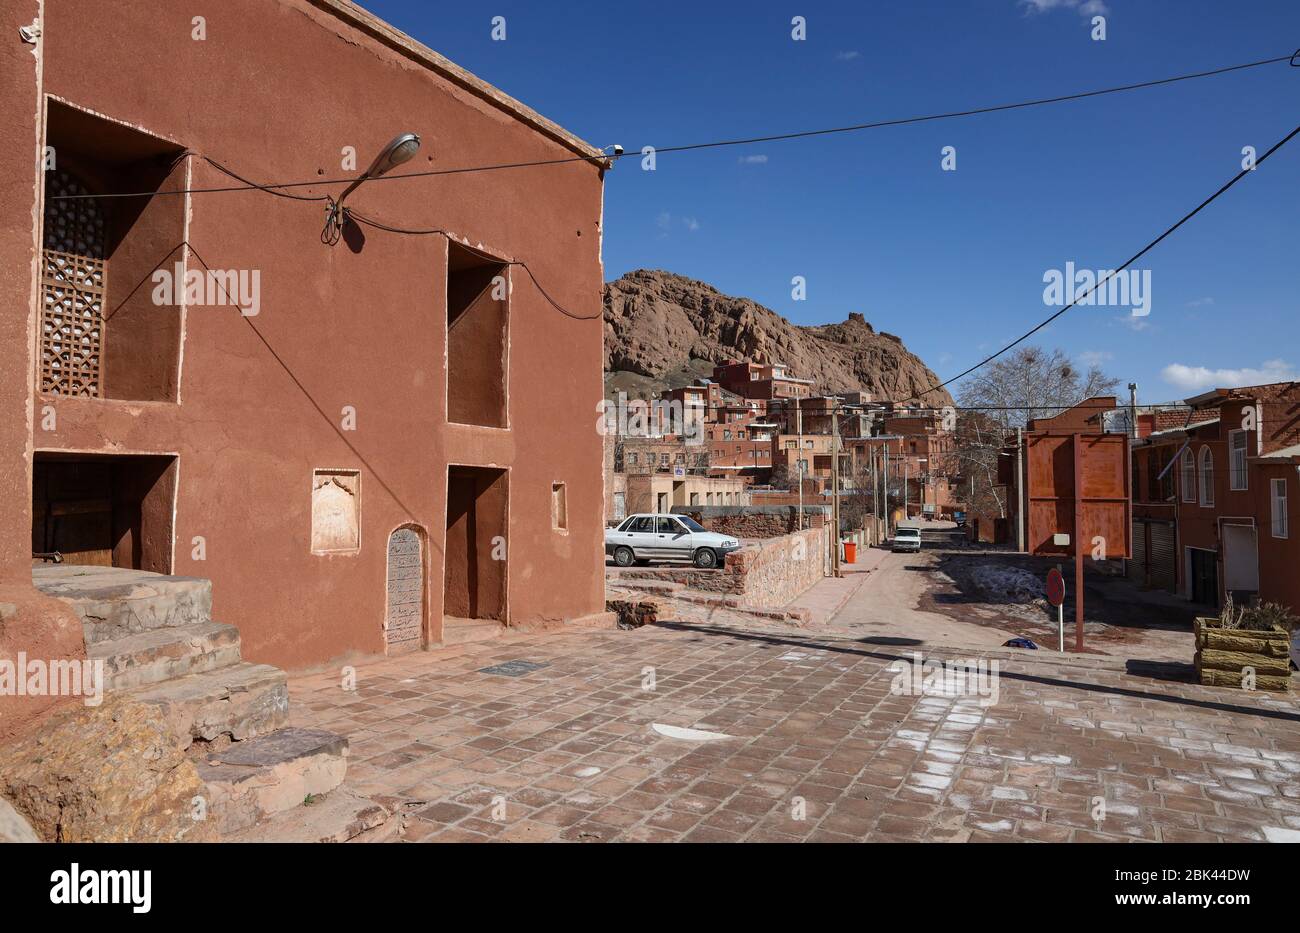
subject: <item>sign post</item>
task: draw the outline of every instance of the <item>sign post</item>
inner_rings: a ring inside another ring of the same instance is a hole
[[[1031,554],[1073,560],[1075,581],[1075,651],[1084,651],[1085,548],[1090,548],[1097,560],[1131,558],[1131,474],[1127,435],[1076,431],[1031,431],[1027,436],[1026,485],[1027,548]]]
[[[1074,508],[1073,523],[1075,578],[1075,615],[1076,619],[1075,652],[1082,652],[1084,645],[1084,572],[1083,553],[1084,529],[1083,434],[1074,432],[1072,443],[1073,465],[1073,504]]]
[[[1049,603],[1057,607],[1058,611],[1058,633],[1059,649],[1063,654],[1064,648],[1064,624],[1063,605],[1065,594],[1065,584],[1063,576],[1058,565],[1049,571],[1046,582],[1046,597]]]

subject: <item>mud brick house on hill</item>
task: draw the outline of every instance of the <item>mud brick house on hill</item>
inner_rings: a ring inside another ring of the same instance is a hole
[[[345,0],[227,0],[200,8],[155,0],[10,0],[0,14],[3,189],[0,268],[0,603],[46,606],[31,588],[33,555],[60,553],[65,561],[212,579],[213,617],[239,627],[245,659],[297,668],[354,653],[380,653],[438,644],[457,618],[511,624],[572,619],[603,610],[601,439],[584,416],[602,397],[601,265],[603,153]],[[417,237],[349,224],[335,247],[322,244],[323,196],[340,194],[343,184],[221,193],[162,193],[242,185],[208,160],[257,183],[355,178],[390,139],[406,131],[423,140],[413,160],[392,173],[550,160],[548,167],[371,181],[349,195],[348,207],[386,225],[447,232]],[[231,294],[159,290],[153,270],[226,275]],[[154,193],[132,199],[83,197],[116,192]],[[519,263],[571,314],[559,313]]]

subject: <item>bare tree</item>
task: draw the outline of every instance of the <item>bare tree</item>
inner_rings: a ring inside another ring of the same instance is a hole
[[[981,409],[1002,428],[1024,426],[1029,419],[1051,416],[1092,396],[1113,394],[1120,380],[1108,376],[1095,364],[1084,373],[1060,348],[1049,352],[1037,347],[1022,347],[977,371],[963,387],[958,400],[963,407]]]
[[[957,421],[957,448],[969,511],[1006,517],[1004,495],[998,482],[999,460],[1003,446],[1016,427],[1025,427],[1029,419],[1054,416],[1065,409],[1094,396],[1112,394],[1120,382],[1094,365],[1082,372],[1060,348],[1047,352],[1040,347],[1024,347],[982,368],[965,383],[958,399],[964,409]]]
[[[852,466],[841,473],[842,489],[840,501],[840,516],[841,530],[854,531],[865,527],[864,521],[877,512],[877,475],[871,470],[869,461],[865,459],[855,460]]]
[[[985,413],[976,411],[962,411],[956,421],[956,448],[967,511],[976,514],[995,514],[1000,517],[1006,517],[1005,503],[999,480],[999,461],[1009,430]]]

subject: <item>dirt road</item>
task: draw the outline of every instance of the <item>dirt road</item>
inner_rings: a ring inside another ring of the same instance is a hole
[[[936,584],[933,578],[937,563],[936,547],[943,547],[954,533],[948,530],[923,528],[924,549],[919,553],[888,553],[863,585],[831,622],[834,627],[858,634],[870,643],[895,645],[979,647],[999,646],[1015,636],[1014,632],[981,623],[963,623],[943,614],[923,610],[919,607]]]
[[[923,549],[920,553],[888,553],[830,624],[887,645],[998,647],[1015,636],[1029,637],[1044,650],[1055,650],[1059,632],[1048,607],[1023,600],[996,600],[972,585],[971,569],[999,565],[1028,575],[1033,583],[1047,572],[1041,560],[962,545],[961,536],[954,528],[922,523]],[[1142,592],[1124,579],[1089,573],[1087,577],[1085,651],[1146,661],[1190,663],[1192,656],[1191,620],[1195,609],[1167,594]],[[1066,604],[1066,647],[1073,651],[1073,595]]]

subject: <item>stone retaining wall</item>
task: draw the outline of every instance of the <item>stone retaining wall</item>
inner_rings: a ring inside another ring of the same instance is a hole
[[[740,507],[718,506],[679,506],[672,509],[675,513],[689,515],[709,531],[741,538],[774,538],[795,532],[799,527],[798,506],[752,506]],[[824,509],[819,506],[804,506],[804,529],[820,527],[825,523]]]
[[[783,607],[823,578],[828,547],[827,528],[821,527],[770,539],[744,547],[727,555],[724,566],[717,570],[701,570],[685,567],[665,567],[621,571],[619,576],[626,579],[667,581],[681,584],[696,590],[734,595],[742,605],[763,608]]]

